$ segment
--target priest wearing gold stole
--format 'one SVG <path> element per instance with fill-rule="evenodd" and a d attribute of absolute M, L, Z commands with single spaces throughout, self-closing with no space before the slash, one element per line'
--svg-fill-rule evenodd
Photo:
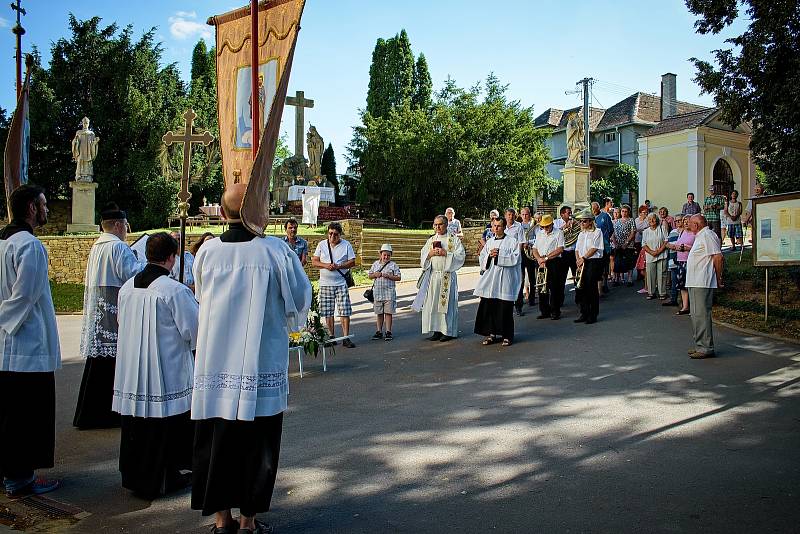
<path fill-rule="evenodd" d="M 191 415 L 197 422 L 194 446 L 192 508 L 202 510 L 203 515 L 215 514 L 215 533 L 235 532 L 231 509 L 240 508 L 239 532 L 268 532 L 268 526 L 256 522 L 255 515 L 269 510 L 277 472 L 284 412 L 287 408 L 289 384 L 288 375 L 289 332 L 298 330 L 305 323 L 311 302 L 311 285 L 295 252 L 282 240 L 256 236 L 239 216 L 244 213 L 243 201 L 247 184 L 229 185 L 222 197 L 222 212 L 230 227 L 218 238 L 206 242 L 198 253 L 193 266 L 196 292 L 200 308 Z"/>
<path fill-rule="evenodd" d="M 166 232 L 150 235 L 146 245 L 147 266 L 121 287 L 118 300 L 119 332 L 112 408 L 121 415 L 122 422 L 119 467 L 122 477 L 122 486 L 148 499 L 186 487 L 191 478 L 184 472 L 191 469 L 194 428 L 190 415 L 194 364 L 192 352 L 196 346 L 198 323 L 198 305 L 190 288 L 169 277 L 179 251 L 178 242 Z"/>
<path fill-rule="evenodd" d="M 492 221 L 491 226 L 493 235 L 488 239 L 479 256 L 479 262 L 484 272 L 481 276 L 474 291 L 474 295 L 480 297 L 474 331 L 477 334 L 488 336 L 483 340 L 482 345 L 489 345 L 500 339 L 503 346 L 511 346 L 514 338 L 514 304 L 517 298 L 521 282 L 521 254 L 518 240 L 513 236 L 505 233 L 506 223 L 505 219 L 497 218 Z"/>
<path fill-rule="evenodd" d="M 427 340 L 445 342 L 458 336 L 458 294 L 457 271 L 463 266 L 466 254 L 461 239 L 447 231 L 448 221 L 444 215 L 438 215 L 434 220 L 433 227 L 436 233 L 428 239 L 421 251 L 420 262 L 423 272 L 419 286 L 419 291 L 412 307 L 416 311 L 422 311 L 422 334 L 434 332 Z"/>

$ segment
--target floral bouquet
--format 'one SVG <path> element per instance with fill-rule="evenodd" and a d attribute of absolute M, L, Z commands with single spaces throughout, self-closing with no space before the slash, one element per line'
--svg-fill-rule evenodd
<path fill-rule="evenodd" d="M 318 355 L 320 347 L 329 342 L 331 336 L 324 325 L 318 312 L 318 293 L 312 286 L 312 301 L 311 308 L 308 313 L 306 325 L 297 332 L 291 332 L 289 335 L 290 346 L 294 347 L 301 346 L 306 354 L 313 354 L 316 359 Z"/>

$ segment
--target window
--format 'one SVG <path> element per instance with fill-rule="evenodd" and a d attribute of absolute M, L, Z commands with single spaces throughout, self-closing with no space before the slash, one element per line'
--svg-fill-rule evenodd
<path fill-rule="evenodd" d="M 734 188 L 733 172 L 728 162 L 723 159 L 719 159 L 716 163 L 713 169 L 712 174 L 713 185 L 715 186 L 715 194 L 728 197 Z"/>
<path fill-rule="evenodd" d="M 615 132 L 611 132 L 609 133 L 605 133 L 605 139 L 604 139 L 606 143 L 615 142 L 617 138 L 617 133 Z"/>

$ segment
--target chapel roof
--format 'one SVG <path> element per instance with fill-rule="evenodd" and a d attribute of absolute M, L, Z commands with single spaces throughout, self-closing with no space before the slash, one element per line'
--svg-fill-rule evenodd
<path fill-rule="evenodd" d="M 658 135 L 699 127 L 718 111 L 717 108 L 704 108 L 698 110 L 676 115 L 664 120 L 642 135 L 648 137 Z"/>

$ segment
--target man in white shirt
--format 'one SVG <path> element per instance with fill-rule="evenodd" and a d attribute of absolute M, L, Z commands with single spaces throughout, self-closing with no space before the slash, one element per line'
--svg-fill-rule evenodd
<path fill-rule="evenodd" d="M 247 184 L 229 185 L 222 197 L 222 212 L 230 228 L 219 237 L 206 242 L 199 251 L 194 263 L 195 293 L 199 301 L 199 320 L 191 414 L 196 423 L 195 433 L 191 506 L 206 515 L 216 514 L 214 531 L 218 534 L 236 532 L 230 509 L 240 508 L 239 532 L 267 532 L 269 527 L 255 520 L 255 515 L 269 510 L 278 466 L 283 416 L 288 404 L 288 365 L 289 331 L 296 331 L 306 322 L 311 300 L 311 285 L 295 252 L 282 240 L 257 236 L 247 229 L 240 216 Z"/>
<path fill-rule="evenodd" d="M 334 333 L 334 314 L 339 317 L 342 329 L 342 334 L 345 338 L 342 343 L 347 349 L 356 347 L 349 337 L 350 333 L 350 317 L 353 313 L 349 293 L 348 280 L 346 276 L 355 265 L 356 255 L 350 242 L 342 238 L 343 230 L 341 224 L 333 222 L 328 225 L 327 239 L 319 242 L 312 258 L 312 266 L 320 269 L 319 288 L 319 309 L 320 317 L 324 318 L 329 332 L 332 337 L 336 337 Z"/>
<path fill-rule="evenodd" d="M 537 267 L 536 262 L 528 256 L 538 233 L 542 230 L 537 222 L 532 216 L 531 208 L 527 206 L 520 209 L 521 222 L 520 223 L 523 229 L 523 240 L 520 244 L 521 248 L 521 264 L 522 276 L 521 291 L 518 302 L 514 305 L 521 309 L 524 289 L 528 285 L 528 305 L 533 307 L 536 303 L 536 293 L 533 288 L 535 284 L 536 271 Z"/>
<path fill-rule="evenodd" d="M 101 213 L 101 227 L 103 232 L 93 245 L 88 258 L 85 280 L 84 307 L 80 349 L 81 356 L 86 359 L 73 425 L 82 430 L 86 429 L 116 427 L 120 424 L 119 415 L 111 410 L 118 334 L 117 306 L 119 289 L 125 282 L 143 269 L 147 262 L 138 260 L 126 242 L 128 230 L 127 214 L 114 203 L 109 203 Z"/>
<path fill-rule="evenodd" d="M 54 308 L 48 280 L 48 255 L 43 245 L 33 234 L 33 228 L 46 224 L 48 212 L 46 199 L 40 187 L 27 184 L 14 189 L 8 200 L 13 221 L 0 232 L 0 358 L 0 477 L 9 496 L 46 493 L 59 487 L 58 480 L 37 479 L 34 474 L 36 469 L 53 467 L 55 439 L 55 388 L 54 371 L 61 367 L 60 349 Z"/>
<path fill-rule="evenodd" d="M 193 351 L 196 347 L 198 323 L 198 306 L 191 289 L 170 277 L 171 268 L 178 263 L 179 243 L 166 232 L 150 235 L 146 245 L 147 266 L 121 287 L 119 294 L 119 332 L 112 408 L 122 416 L 119 467 L 122 477 L 122 486 L 148 499 L 186 487 L 192 476 L 180 472 L 191 470 L 194 429 L 190 414 L 194 366 Z"/>
<path fill-rule="evenodd" d="M 689 293 L 690 308 L 695 347 L 689 351 L 689 356 L 694 359 L 709 358 L 715 356 L 712 326 L 713 289 L 723 287 L 722 278 L 724 260 L 721 250 L 719 237 L 709 227 L 704 216 L 697 213 L 689 219 L 689 228 L 695 235 L 695 239 L 690 251 L 686 265 L 686 287 Z"/>
<path fill-rule="evenodd" d="M 519 245 L 520 247 L 527 242 L 524 228 L 522 223 L 516 221 L 517 213 L 513 207 L 506 208 L 504 215 L 506 223 L 505 228 L 505 235 L 512 237 Z M 516 315 L 521 317 L 523 314 L 523 299 L 524 279 L 521 278 L 518 296 L 514 304 Z"/>
<path fill-rule="evenodd" d="M 561 316 L 561 309 L 564 299 L 564 288 L 566 277 L 566 266 L 561 258 L 564 248 L 564 239 L 562 231 L 554 228 L 554 222 L 551 215 L 545 213 L 540 224 L 542 230 L 538 235 L 532 250 L 538 268 L 545 269 L 547 273 L 546 290 L 539 294 L 539 302 L 540 314 L 537 319 L 549 318 L 553 320 L 559 320 Z M 536 283 L 535 276 L 532 284 Z M 536 290 L 532 286 L 531 291 Z"/>
<path fill-rule="evenodd" d="M 596 323 L 599 312 L 599 289 L 597 283 L 601 278 L 603 270 L 603 256 L 604 248 L 602 231 L 595 224 L 595 217 L 590 207 L 576 214 L 575 218 L 580 222 L 581 230 L 576 243 L 575 254 L 577 268 L 584 269 L 580 278 L 580 288 L 576 287 L 576 299 L 580 307 L 580 316 L 573 322 L 591 324 Z"/>
<path fill-rule="evenodd" d="M 554 228 L 562 231 L 565 239 L 564 252 L 562 259 L 564 263 L 565 272 L 569 274 L 570 269 L 574 278 L 576 272 L 576 266 L 575 247 L 580 230 L 580 226 L 578 222 L 572 218 L 572 210 L 570 206 L 562 205 L 559 211 L 559 218 L 554 221 Z"/>

